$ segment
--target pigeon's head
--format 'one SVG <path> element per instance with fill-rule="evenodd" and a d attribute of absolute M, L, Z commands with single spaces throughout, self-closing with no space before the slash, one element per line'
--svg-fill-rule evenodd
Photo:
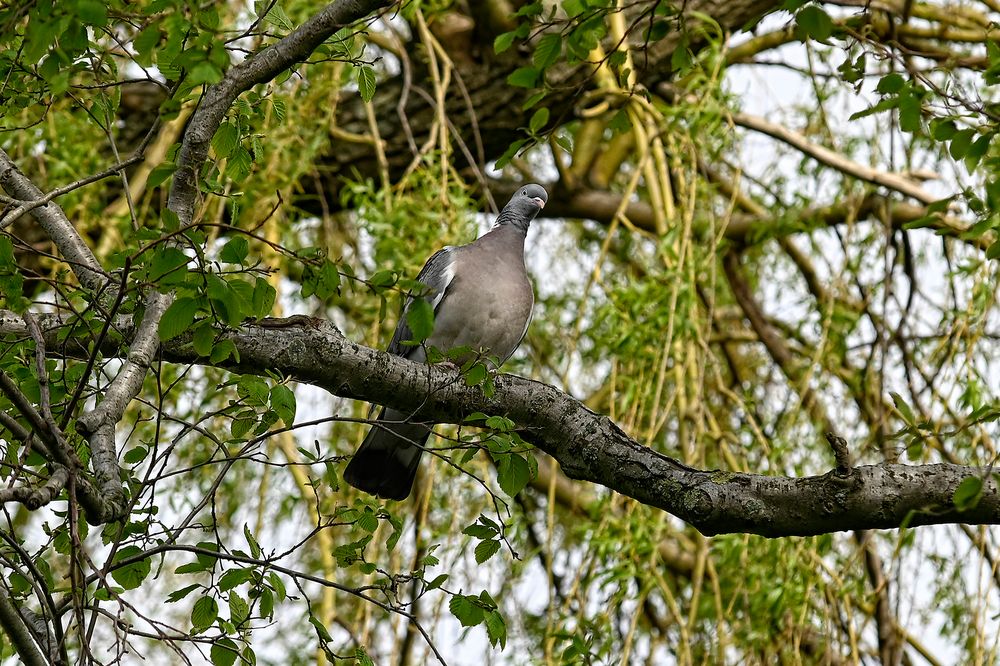
<path fill-rule="evenodd" d="M 511 224 L 526 232 L 531 221 L 546 204 L 548 197 L 546 190 L 540 185 L 532 183 L 523 186 L 518 189 L 501 212 L 497 220 L 497 225 L 506 224 Z"/>

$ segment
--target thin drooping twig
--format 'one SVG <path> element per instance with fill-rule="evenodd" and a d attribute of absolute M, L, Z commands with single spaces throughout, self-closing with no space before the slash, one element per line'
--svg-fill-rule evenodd
<path fill-rule="evenodd" d="M 851 468 L 850 453 L 847 442 L 843 437 L 840 437 L 831 432 L 827 432 L 825 436 L 833 451 L 836 463 L 835 471 L 836 475 L 845 478 L 850 476 L 851 472 Z"/>

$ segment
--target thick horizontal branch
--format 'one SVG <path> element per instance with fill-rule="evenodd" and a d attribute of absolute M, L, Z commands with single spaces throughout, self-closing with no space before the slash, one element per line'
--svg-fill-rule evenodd
<path fill-rule="evenodd" d="M 678 516 L 706 534 L 753 533 L 772 537 L 947 523 L 1000 524 L 1000 490 L 994 476 L 979 468 L 949 464 L 857 466 L 845 477 L 828 475 L 796 478 L 693 469 L 636 442 L 605 416 L 595 413 L 564 392 L 543 383 L 509 375 L 497 376 L 495 393 L 487 398 L 478 387 L 469 387 L 452 369 L 422 365 L 353 343 L 328 322 L 300 317 L 267 321 L 220 335 L 235 343 L 241 362 L 225 365 L 232 371 L 257 374 L 267 370 L 280 372 L 295 380 L 319 386 L 338 396 L 389 405 L 429 421 L 456 423 L 474 411 L 507 416 L 520 426 L 523 437 L 556 459 L 569 477 L 596 483 Z M 964 511 L 957 510 L 952 500 L 957 486 L 970 475 L 983 478 L 983 493 L 977 505 Z M 194 353 L 183 337 L 167 342 L 161 351 L 166 360 L 181 363 L 208 363 Z M 13 313 L 0 312 L 0 333 L 23 334 L 23 321 Z M 55 315 L 38 315 L 39 324 L 54 341 L 63 322 Z M 127 336 L 132 323 L 124 318 L 117 323 Z M 110 339 L 105 355 L 119 352 Z"/>
<path fill-rule="evenodd" d="M 926 206 L 905 202 L 893 201 L 883 195 L 870 194 L 863 196 L 849 197 L 835 204 L 788 211 L 781 218 L 767 210 L 762 214 L 736 213 L 729 220 L 724 233 L 726 239 L 742 246 L 756 245 L 770 239 L 874 218 L 888 222 L 895 229 L 902 229 L 906 224 L 922 220 L 925 226 L 941 235 L 963 239 L 968 243 L 983 250 L 988 247 L 991 236 L 970 239 L 962 238 L 967 229 L 954 216 L 932 215 Z M 568 192 L 553 183 L 546 183 L 546 189 L 552 193 L 546 206 L 539 214 L 538 218 L 575 218 L 592 220 L 606 225 L 611 223 L 621 204 L 622 195 L 612 191 L 589 188 L 578 188 Z M 648 203 L 641 201 L 631 201 L 624 207 L 623 214 L 635 227 L 652 233 L 656 232 L 654 211 Z M 494 180 L 489 182 L 490 191 L 496 200 L 503 200 L 510 197 L 518 187 L 518 183 Z M 696 231 L 707 234 L 709 229 L 696 227 Z"/>

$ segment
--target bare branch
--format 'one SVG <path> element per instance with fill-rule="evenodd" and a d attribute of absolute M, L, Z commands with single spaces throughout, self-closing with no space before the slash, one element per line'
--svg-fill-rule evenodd
<path fill-rule="evenodd" d="M 31 510 L 37 509 L 53 501 L 67 484 L 69 477 L 69 469 L 57 464 L 53 473 L 43 486 L 35 489 L 22 486 L 0 489 L 0 504 L 12 501 L 21 503 Z"/>
<path fill-rule="evenodd" d="M 732 115 L 733 122 L 740 126 L 766 134 L 793 147 L 823 164 L 855 178 L 896 191 L 926 204 L 934 203 L 942 198 L 931 193 L 909 178 L 898 174 L 881 171 L 855 162 L 836 152 L 808 140 L 804 135 L 760 117 L 742 113 Z"/>

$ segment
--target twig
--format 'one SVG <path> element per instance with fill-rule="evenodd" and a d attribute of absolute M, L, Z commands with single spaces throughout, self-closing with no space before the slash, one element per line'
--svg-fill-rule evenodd
<path fill-rule="evenodd" d="M 831 432 L 826 432 L 825 436 L 834 453 L 836 464 L 834 472 L 837 476 L 846 478 L 850 476 L 852 470 L 850 458 L 850 453 L 846 439 L 842 438 Z"/>
<path fill-rule="evenodd" d="M 92 291 L 100 291 L 107 281 L 108 277 L 93 253 L 69 220 L 61 207 L 50 202 L 31 210 L 31 214 L 46 232 L 70 265 L 82 285 Z M 0 149 L 0 187 L 10 194 L 22 200 L 31 201 L 41 199 L 45 196 L 17 167 L 4 150 Z"/>
<path fill-rule="evenodd" d="M 38 198 L 21 202 L 19 206 L 0 218 L 0 229 L 6 228 L 23 215 L 41 206 L 45 205 L 57 197 L 113 175 L 136 163 L 143 161 L 144 154 L 138 151 L 130 157 L 104 170 L 55 189 Z"/>
<path fill-rule="evenodd" d="M 0 489 L 0 504 L 12 501 L 22 503 L 30 510 L 35 510 L 53 501 L 68 483 L 69 471 L 65 466 L 56 465 L 55 470 L 43 486 L 35 489 L 23 486 Z"/>
<path fill-rule="evenodd" d="M 918 200 L 925 204 L 931 204 L 943 198 L 929 192 L 915 182 L 901 175 L 878 170 L 853 161 L 841 154 L 810 141 L 802 134 L 760 117 L 738 112 L 731 117 L 734 124 L 766 134 L 793 147 L 823 164 L 863 181 L 882 186 Z"/>

